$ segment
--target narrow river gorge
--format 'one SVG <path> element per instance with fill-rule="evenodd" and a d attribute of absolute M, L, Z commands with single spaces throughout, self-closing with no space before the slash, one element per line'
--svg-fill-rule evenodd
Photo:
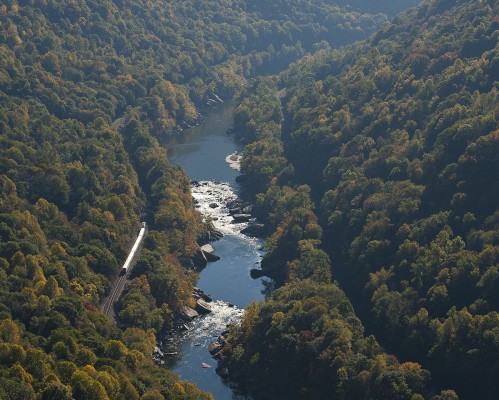
<path fill-rule="evenodd" d="M 191 189 L 199 211 L 207 217 L 211 217 L 216 228 L 224 234 L 223 238 L 211 244 L 220 260 L 216 262 L 211 262 L 200 272 L 197 286 L 212 298 L 212 313 L 195 319 L 189 325 L 189 329 L 162 340 L 162 352 L 171 354 L 164 357 L 165 365 L 178 374 L 181 378 L 195 383 L 200 389 L 211 392 L 216 400 L 237 399 L 249 399 L 228 386 L 215 372 L 216 360 L 211 358 L 208 347 L 227 328 L 227 324 L 238 322 L 244 313 L 244 309 L 250 302 L 264 299 L 264 290 L 271 284 L 263 279 L 252 279 L 249 272 L 253 268 L 257 268 L 263 254 L 262 240 L 248 237 L 240 232 L 249 223 L 233 223 L 232 217 L 228 214 L 227 203 L 239 197 L 241 187 L 235 182 L 239 172 L 231 166 L 226 157 L 242 149 L 227 132 L 233 122 L 234 102 L 226 102 L 210 109 L 208 114 L 200 126 L 186 130 L 167 144 L 170 160 L 182 166 L 192 180 L 199 182 Z M 209 365 L 209 368 L 203 368 L 203 363 Z"/>

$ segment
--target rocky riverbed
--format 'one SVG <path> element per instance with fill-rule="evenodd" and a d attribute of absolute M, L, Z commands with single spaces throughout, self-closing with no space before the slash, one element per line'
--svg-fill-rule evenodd
<path fill-rule="evenodd" d="M 221 385 L 227 387 L 228 393 L 214 398 L 243 399 L 247 397 L 234 394 L 232 388 L 228 388 L 223 369 L 217 368 L 217 360 L 212 358 L 212 354 L 218 357 L 215 350 L 223 339 L 223 334 L 231 324 L 238 324 L 244 314 L 244 308 L 250 301 L 262 299 L 264 286 L 261 279 L 254 280 L 250 276 L 250 271 L 259 265 L 262 254 L 262 239 L 240 232 L 259 225 L 252 215 L 253 206 L 239 198 L 232 184 L 216 181 L 192 181 L 192 192 L 196 208 L 203 214 L 204 218 L 212 222 L 215 234 L 212 242 L 201 247 L 204 254 L 213 257 L 206 261 L 206 266 L 200 270 L 200 278 L 193 294 L 196 301 L 195 308 L 186 308 L 177 322 L 175 330 L 162 338 L 155 356 L 156 362 L 171 368 L 183 378 L 194 381 L 204 390 L 212 390 L 213 380 L 219 380 Z"/>

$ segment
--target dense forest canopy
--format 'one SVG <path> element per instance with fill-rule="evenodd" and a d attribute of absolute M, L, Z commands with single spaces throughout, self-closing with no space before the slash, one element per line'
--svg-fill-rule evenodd
<path fill-rule="evenodd" d="M 255 308 L 239 330 L 235 331 L 227 352 L 232 354 L 230 366 L 237 372 L 246 364 L 254 365 L 252 372 L 278 361 L 296 367 L 295 396 L 300 390 L 304 399 L 310 391 L 320 398 L 327 398 L 334 372 L 317 382 L 317 368 L 311 354 L 334 363 L 339 359 L 322 349 L 336 339 L 323 337 L 324 310 L 315 312 L 317 295 L 310 292 L 310 307 L 292 308 L 290 300 L 296 301 L 295 286 L 317 280 L 316 291 L 333 277 L 345 290 L 368 331 L 389 351 L 405 361 L 419 363 L 431 376 L 430 384 L 419 389 L 426 398 L 439 389 L 454 390 L 461 398 L 497 398 L 499 310 L 498 285 L 499 124 L 498 103 L 499 65 L 497 1 L 457 1 L 431 0 L 400 16 L 367 40 L 341 50 L 322 50 L 297 62 L 275 80 L 262 80 L 247 89 L 236 111 L 236 130 L 247 143 L 242 164 L 248 184 L 256 190 L 257 212 L 268 221 L 271 234 L 261 269 L 284 285 L 266 303 Z M 367 366 L 357 370 L 347 363 L 343 385 L 336 386 L 338 398 L 377 398 L 380 383 L 386 384 L 383 398 L 411 398 L 411 392 L 393 375 L 389 383 L 374 376 Z M 363 395 L 346 391 L 344 384 L 362 378 L 366 378 Z M 278 378 L 279 384 L 289 389 L 289 377 L 280 375 L 278 363 L 267 373 Z M 313 343 L 313 350 L 303 347 L 303 334 Z M 238 379 L 250 385 L 251 372 Z M 254 387 L 259 396 L 265 397 L 263 387 Z M 265 363 L 250 362 L 265 357 Z M 448 390 L 439 396 L 452 396 Z"/>
<path fill-rule="evenodd" d="M 198 111 L 214 98 L 242 93 L 235 120 L 236 134 L 248 143 L 242 163 L 248 186 L 256 191 L 256 214 L 268 222 L 269 237 L 262 269 L 281 286 L 266 303 L 250 306 L 241 327 L 232 329 L 225 351 L 232 377 L 258 397 L 416 399 L 496 398 L 499 371 L 498 258 L 498 75 L 499 67 L 497 1 L 428 0 L 386 25 L 389 16 L 418 3 L 414 0 L 268 1 L 89 1 L 18 0 L 0 3 L 0 399 L 208 399 L 212 397 L 150 361 L 158 330 L 171 326 L 175 314 L 192 302 L 193 258 L 208 228 L 193 208 L 188 177 L 168 160 L 157 139 L 198 121 Z M 150 228 L 143 250 L 116 311 L 122 325 L 118 327 L 98 310 L 143 218 Z M 276 78 L 247 80 L 282 70 L 298 61 Z M 368 40 L 339 50 L 330 49 L 372 35 Z"/>
<path fill-rule="evenodd" d="M 162 134 L 181 124 L 191 124 L 196 118 L 196 107 L 216 95 L 229 98 L 243 85 L 245 78 L 281 69 L 315 47 L 341 44 L 363 37 L 381 27 L 388 17 L 378 11 L 365 11 L 360 4 L 356 7 L 322 0 L 317 2 L 284 2 L 232 1 L 107 1 L 103 2 L 87 1 L 48 1 L 6 1 L 0 7 L 2 29 L 0 35 L 2 58 L 0 89 L 8 95 L 25 97 L 29 95 L 39 100 L 58 118 L 74 118 L 87 123 L 99 115 L 109 122 L 123 115 L 128 107 L 139 107 L 143 112 L 145 121 L 153 133 Z M 273 13 L 273 4 L 280 9 L 282 13 Z M 414 1 L 406 0 L 399 4 L 411 5 Z"/>
<path fill-rule="evenodd" d="M 230 97 L 241 89 L 249 77 L 280 70 L 307 52 L 364 37 L 381 27 L 394 10 L 328 2 L 287 2 L 286 12 L 279 16 L 269 11 L 273 2 L 217 1 L 98 1 L 10 0 L 0 3 L 0 398 L 12 399 L 195 399 L 211 398 L 164 369 L 154 366 L 150 360 L 158 331 L 171 325 L 174 314 L 193 301 L 191 294 L 196 275 L 191 269 L 199 241 L 209 229 L 193 209 L 188 176 L 179 168 L 170 164 L 157 138 L 198 121 L 198 109 L 217 96 Z M 149 231 L 130 283 L 115 310 L 122 326 L 118 327 L 97 308 L 119 269 L 141 220 L 147 219 Z M 399 2 L 411 6 L 410 0 Z"/>

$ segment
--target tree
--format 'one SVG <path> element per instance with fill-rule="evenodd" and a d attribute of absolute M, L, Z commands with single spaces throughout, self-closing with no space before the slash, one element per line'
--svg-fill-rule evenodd
<path fill-rule="evenodd" d="M 52 381 L 42 390 L 41 395 L 41 400 L 72 400 L 71 389 L 61 383 L 56 381 Z"/>
<path fill-rule="evenodd" d="M 104 347 L 104 349 L 106 356 L 115 360 L 119 359 L 127 354 L 128 350 L 124 344 L 121 341 L 117 340 L 109 340 Z"/>
<path fill-rule="evenodd" d="M 102 384 L 90 377 L 87 373 L 80 370 L 76 370 L 71 379 L 73 390 L 73 397 L 77 400 L 110 400 Z"/>

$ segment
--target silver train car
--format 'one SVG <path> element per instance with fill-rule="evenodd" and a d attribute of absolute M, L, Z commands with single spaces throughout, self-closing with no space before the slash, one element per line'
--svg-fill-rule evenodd
<path fill-rule="evenodd" d="M 146 223 L 142 221 L 140 230 L 136 240 L 126 260 L 121 269 L 120 274 L 121 275 L 125 275 L 128 270 L 132 262 L 145 234 L 146 227 Z"/>

